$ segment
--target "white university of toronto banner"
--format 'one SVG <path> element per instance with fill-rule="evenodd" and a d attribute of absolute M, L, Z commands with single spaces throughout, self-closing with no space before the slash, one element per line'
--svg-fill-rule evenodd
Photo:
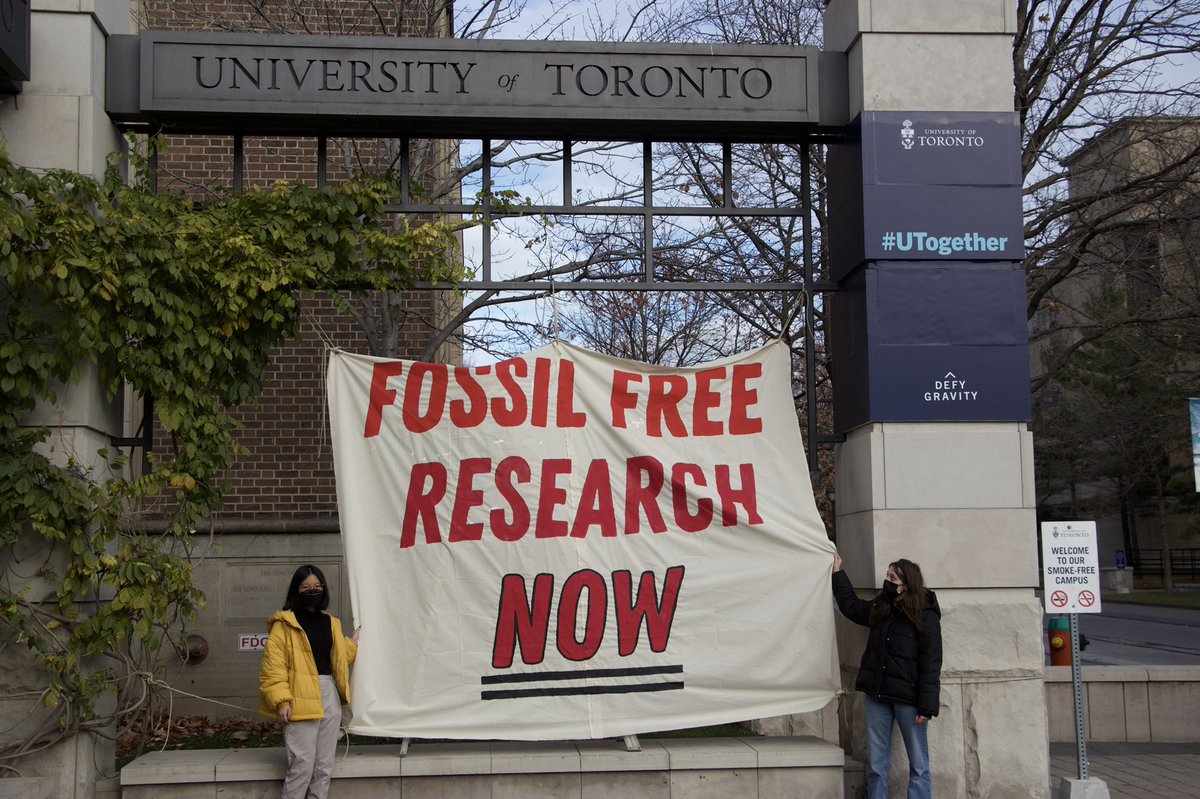
<path fill-rule="evenodd" d="M 697 367 L 673 369 L 620 360 L 557 342 L 494 366 L 469 368 L 332 353 L 327 377 L 339 506 L 354 623 L 363 627 L 351 681 L 354 733 L 399 737 L 542 740 L 612 737 L 818 710 L 839 688 L 830 582 L 833 548 L 816 509 L 792 397 L 790 352 L 782 342 Z"/>

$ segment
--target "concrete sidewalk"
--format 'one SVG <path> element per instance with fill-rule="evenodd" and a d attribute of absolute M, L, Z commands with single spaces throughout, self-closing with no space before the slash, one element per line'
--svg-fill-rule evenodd
<path fill-rule="evenodd" d="M 1092 743 L 1087 746 L 1089 776 L 1103 779 L 1108 786 L 1111 799 L 1151 799 L 1200 797 L 1200 743 Z M 1051 789 L 1054 796 L 1061 777 L 1078 777 L 1076 749 L 1074 743 L 1051 743 L 1050 748 Z"/>

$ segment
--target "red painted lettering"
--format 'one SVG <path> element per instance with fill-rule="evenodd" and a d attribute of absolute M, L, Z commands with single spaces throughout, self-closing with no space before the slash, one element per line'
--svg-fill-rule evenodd
<path fill-rule="evenodd" d="M 551 376 L 551 361 L 546 358 L 537 358 L 535 361 L 532 396 L 532 409 L 529 423 L 534 427 L 547 427 L 549 401 L 549 387 Z"/>
<path fill-rule="evenodd" d="M 709 498 L 701 497 L 696 500 L 697 511 L 693 514 L 689 510 L 688 504 L 689 490 L 687 483 L 689 476 L 695 485 L 702 486 L 706 485 L 703 472 L 699 466 L 694 464 L 679 463 L 674 465 L 671 476 L 672 494 L 672 502 L 675 522 L 680 529 L 686 532 L 698 532 L 708 527 L 713 519 L 713 501 Z"/>
<path fill-rule="evenodd" d="M 591 462 L 585 478 L 576 515 L 571 527 L 571 537 L 584 538 L 592 526 L 598 526 L 603 537 L 615 537 L 617 533 L 610 475 L 607 461 L 603 459 L 596 459 Z"/>
<path fill-rule="evenodd" d="M 416 362 L 412 364 L 405 387 L 403 406 L 403 419 L 408 430 L 417 433 L 425 432 L 436 426 L 441 419 L 446 399 L 448 372 L 446 365 Z M 430 385 L 423 413 L 421 408 L 426 375 L 430 377 Z"/>
<path fill-rule="evenodd" d="M 501 541 L 510 542 L 518 541 L 527 533 L 531 521 L 528 507 L 515 483 L 528 483 L 531 479 L 531 471 L 527 461 L 517 456 L 510 456 L 500 461 L 496 470 L 497 489 L 512 508 L 512 522 L 506 521 L 503 510 L 495 509 L 488 515 L 493 534 Z"/>
<path fill-rule="evenodd" d="M 556 427 L 561 428 L 583 428 L 587 419 L 586 413 L 575 411 L 573 406 L 574 398 L 574 365 L 572 361 L 562 359 L 559 366 L 560 370 L 556 406 Z"/>
<path fill-rule="evenodd" d="M 387 388 L 387 381 L 391 378 L 401 374 L 404 364 L 400 362 L 382 362 L 374 365 L 364 432 L 364 438 L 374 437 L 380 433 L 382 414 L 382 408 L 395 402 L 396 390 Z"/>
<path fill-rule="evenodd" d="M 481 539 L 484 525 L 480 522 L 470 523 L 469 516 L 471 509 L 483 505 L 484 491 L 474 488 L 473 481 L 477 475 L 490 473 L 491 469 L 491 458 L 472 458 L 461 461 L 452 513 L 448 540 L 452 542 L 463 541 L 477 541 Z"/>
<path fill-rule="evenodd" d="M 656 533 L 666 532 L 667 527 L 657 503 L 657 499 L 666 479 L 661 462 L 650 456 L 628 458 L 626 465 L 626 495 L 624 513 L 625 534 L 635 534 L 640 532 L 641 513 L 643 510 L 651 530 Z"/>
<path fill-rule="evenodd" d="M 520 643 L 522 662 L 530 665 L 543 662 L 553 589 L 554 575 L 544 573 L 535 576 L 532 601 L 528 600 L 524 576 L 517 574 L 506 574 L 502 580 L 498 615 L 493 649 L 492 666 L 498 669 L 511 667 L 517 642 Z"/>
<path fill-rule="evenodd" d="M 413 546 L 416 539 L 416 526 L 419 519 L 424 529 L 426 543 L 439 543 L 441 539 L 436 512 L 436 506 L 445 496 L 447 489 L 447 469 L 442 463 L 435 463 L 414 464 L 411 474 L 406 498 L 400 545 L 401 549 Z M 430 482 L 429 489 L 424 488 L 428 478 Z"/>
<path fill-rule="evenodd" d="M 720 498 L 722 509 L 722 525 L 733 526 L 737 523 L 737 505 L 741 505 L 746 509 L 748 524 L 762 524 L 762 519 L 757 510 L 757 499 L 753 464 L 741 464 L 739 468 L 741 487 L 736 489 L 731 485 L 731 469 L 729 465 L 722 464 L 715 467 L 717 493 Z"/>
<path fill-rule="evenodd" d="M 687 378 L 681 375 L 667 375 L 651 374 L 649 382 L 649 394 L 647 402 L 647 435 L 654 437 L 662 437 L 664 420 L 670 434 L 677 437 L 686 437 L 688 434 L 678 407 L 688 392 Z"/>
<path fill-rule="evenodd" d="M 614 370 L 610 398 L 610 405 L 612 416 L 612 427 L 619 429 L 627 429 L 626 412 L 637 407 L 637 393 L 630 390 L 630 385 L 634 383 L 641 383 L 642 375 Z"/>
<path fill-rule="evenodd" d="M 596 654 L 603 640 L 607 616 L 607 587 L 600 573 L 585 568 L 574 573 L 565 581 L 560 595 L 557 619 L 557 649 L 564 658 L 573 661 L 588 660 Z M 579 601 L 584 590 L 588 591 L 587 612 L 583 640 L 578 639 L 576 625 Z"/>
<path fill-rule="evenodd" d="M 589 461 L 585 472 L 569 459 L 546 459 L 532 465 L 520 456 L 510 456 L 495 464 L 488 458 L 461 459 L 453 476 L 442 462 L 417 464 L 412 469 L 403 511 L 400 547 L 407 548 L 421 542 L 442 543 L 439 517 L 449 520 L 448 543 L 483 540 L 490 533 L 498 540 L 511 543 L 521 540 L 532 530 L 536 538 L 585 538 L 591 533 L 607 538 L 641 533 L 644 522 L 654 534 L 676 531 L 696 533 L 715 527 L 718 502 L 721 524 L 727 527 L 742 523 L 761 525 L 753 464 L 717 464 L 707 469 L 691 462 L 665 465 L 653 456 L 633 456 L 624 462 L 623 487 L 615 484 L 610 462 L 602 457 Z M 568 506 L 569 482 L 573 476 L 578 486 L 578 503 Z M 622 517 L 616 517 L 616 502 L 623 493 Z M 669 528 L 664 515 L 669 512 L 672 522 Z M 488 499 L 498 494 L 499 501 Z"/>
<path fill-rule="evenodd" d="M 566 504 L 567 498 L 566 490 L 557 486 L 558 477 L 571 473 L 571 463 L 570 459 L 548 459 L 543 461 L 540 486 L 540 492 L 535 531 L 535 537 L 540 538 L 562 537 L 568 534 L 567 522 L 553 518 L 555 507 Z"/>
<path fill-rule="evenodd" d="M 487 398 L 483 389 L 475 379 L 471 369 L 464 367 L 455 367 L 454 372 L 455 382 L 462 390 L 466 397 L 466 401 L 461 399 L 452 400 L 449 405 L 449 417 L 452 424 L 460 428 L 471 428 L 480 425 L 487 416 Z M 481 367 L 476 374 L 488 374 L 490 367 Z"/>
<path fill-rule="evenodd" d="M 515 427 L 523 424 L 527 416 L 527 401 L 523 390 L 516 378 L 526 376 L 528 372 L 528 364 L 525 360 L 514 359 L 501 362 L 496 365 L 497 378 L 508 395 L 510 402 L 507 406 L 503 397 L 494 397 L 491 401 L 491 410 L 494 421 L 501 427 Z"/>
<path fill-rule="evenodd" d="M 748 410 L 758 403 L 758 390 L 749 387 L 749 381 L 761 378 L 762 372 L 762 362 L 734 365 L 731 393 L 731 408 L 729 420 L 729 431 L 731 435 L 744 435 L 762 432 L 762 419 L 749 416 Z"/>
<path fill-rule="evenodd" d="M 618 634 L 618 652 L 621 657 L 627 657 L 633 654 L 639 642 L 642 623 L 645 619 L 650 648 L 654 652 L 662 652 L 666 649 L 685 569 L 681 564 L 667 569 L 661 598 L 656 596 L 655 575 L 649 571 L 643 572 L 640 578 L 636 601 L 632 597 L 632 581 L 630 571 L 617 571 L 612 573 L 613 593 Z"/>
<path fill-rule="evenodd" d="M 684 565 L 667 568 L 659 595 L 654 572 L 646 571 L 640 575 L 635 598 L 631 571 L 612 571 L 611 580 L 617 630 L 617 650 L 621 657 L 633 656 L 641 640 L 643 622 L 651 650 L 659 654 L 667 649 L 685 572 Z M 533 665 L 544 661 L 554 590 L 554 575 L 543 573 L 533 579 L 533 597 L 528 596 L 525 576 L 509 573 L 502 578 L 492 657 L 492 668 L 505 670 L 513 665 L 517 646 L 520 646 L 522 663 Z M 603 576 L 592 569 L 581 569 L 567 577 L 558 596 L 555 637 L 558 652 L 564 659 L 577 662 L 589 660 L 596 655 L 604 641 L 608 616 L 609 588 Z M 580 608 L 585 592 L 587 607 L 581 618 Z"/>
<path fill-rule="evenodd" d="M 727 371 L 722 367 L 697 372 L 695 376 L 696 386 L 693 402 L 693 413 L 692 434 L 698 436 L 716 436 L 722 434 L 724 426 L 721 421 L 711 419 L 709 413 L 721 405 L 721 394 L 712 388 L 712 384 L 717 381 L 724 380 Z"/>

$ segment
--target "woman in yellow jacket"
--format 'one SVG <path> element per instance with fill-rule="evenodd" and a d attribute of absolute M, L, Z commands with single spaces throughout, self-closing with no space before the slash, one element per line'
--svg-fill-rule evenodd
<path fill-rule="evenodd" d="M 340 621 L 324 611 L 329 605 L 328 587 L 322 571 L 314 565 L 304 565 L 296 571 L 290 583 L 282 611 L 275 613 L 269 621 L 269 634 L 260 671 L 260 714 L 280 720 L 284 727 L 287 768 L 282 794 L 282 799 L 323 799 L 327 797 L 341 721 L 341 704 L 350 702 L 348 674 L 357 653 L 358 629 L 348 638 L 344 636 Z"/>

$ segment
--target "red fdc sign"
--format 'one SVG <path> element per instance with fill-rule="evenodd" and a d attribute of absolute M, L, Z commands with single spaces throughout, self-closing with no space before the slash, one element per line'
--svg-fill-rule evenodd
<path fill-rule="evenodd" d="M 268 634 L 265 632 L 262 633 L 246 634 L 239 634 L 237 640 L 237 652 L 261 652 L 265 650 L 265 646 Z"/>

